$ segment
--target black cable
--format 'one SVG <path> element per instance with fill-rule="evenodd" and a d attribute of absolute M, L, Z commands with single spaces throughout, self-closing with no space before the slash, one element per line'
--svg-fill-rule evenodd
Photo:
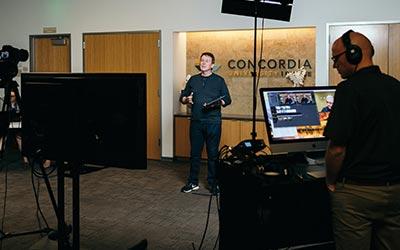
<path fill-rule="evenodd" d="M 206 222 L 205 229 L 204 229 L 202 237 L 198 250 L 201 250 L 203 244 L 205 239 L 206 234 L 207 234 L 210 218 L 211 209 L 212 199 L 215 195 L 216 199 L 217 209 L 218 221 L 220 220 L 219 213 L 220 215 L 219 199 L 219 194 L 218 192 L 214 192 L 209 195 L 210 197 L 208 207 Z M 214 248 L 215 250 L 219 240 L 219 231 L 217 237 L 213 250 Z"/>
<path fill-rule="evenodd" d="M 36 183 L 37 186 L 36 191 L 37 195 L 35 195 L 36 207 L 36 217 L 38 224 L 40 230 L 42 227 L 42 222 L 39 216 L 41 216 L 41 217 L 47 229 L 48 227 L 49 229 L 47 221 L 43 213 L 42 212 L 39 201 L 40 195 L 40 189 L 41 187 L 39 178 L 38 180 L 37 178 Z M 32 179 L 32 175 L 31 173 L 31 177 Z M 33 184 L 33 181 L 32 182 Z"/>
<path fill-rule="evenodd" d="M 4 230 L 5 217 L 6 213 L 6 203 L 7 199 L 8 185 L 8 165 L 5 165 L 5 169 L 4 184 L 4 191 L 3 206 L 2 217 L 1 221 L 0 234 L 4 234 L 5 237 L 6 233 L 2 230 Z M 4 162 L 2 161 L 1 161 L 2 163 Z"/>
<path fill-rule="evenodd" d="M 45 169 L 48 169 L 49 171 L 50 172 L 46 173 L 47 177 L 50 178 L 56 177 L 56 172 L 55 174 L 56 166 L 54 165 L 50 165 L 50 167 Z M 43 176 L 43 173 L 35 168 L 35 164 L 33 164 L 34 165 L 31 165 L 32 170 L 34 175 L 38 178 L 45 178 L 45 176 Z M 44 160 L 42 159 L 40 159 L 36 161 L 38 161 L 38 164 L 36 165 L 43 164 Z M 34 158 L 33 160 L 31 160 L 35 162 L 35 160 Z M 53 174 L 54 172 L 54 175 L 51 174 Z M 40 166 L 39 167 L 40 169 Z"/>
<path fill-rule="evenodd" d="M 49 227 L 46 219 L 40 207 L 39 201 L 39 197 L 38 192 L 35 187 L 33 175 L 33 171 L 31 171 L 31 179 L 32 183 L 33 191 L 35 195 L 35 200 L 37 209 L 36 213 L 36 217 L 38 221 L 39 229 L 39 230 L 27 232 L 17 233 L 4 233 L 3 228 L 4 228 L 6 209 L 7 194 L 8 186 L 8 165 L 6 165 L 5 178 L 5 188 L 3 208 L 3 215 L 2 217 L 0 233 L 2 234 L 0 240 L 4 239 L 2 238 L 7 238 L 17 236 L 21 236 L 36 233 L 44 233 L 46 234 L 51 231 Z M 42 228 L 41 222 L 40 219 L 39 215 L 40 214 L 42 219 L 46 226 L 46 228 Z M 33 168 L 34 162 L 30 161 L 29 160 L 29 164 L 31 168 L 32 170 Z M 0 249 L 2 249 L 2 240 L 1 242 Z M 39 190 L 40 186 L 38 186 Z"/>
<path fill-rule="evenodd" d="M 217 209 L 218 220 L 220 223 L 220 212 L 219 197 L 218 193 L 215 195 L 216 199 Z M 217 238 L 214 245 L 213 249 L 217 249 L 218 241 L 219 243 L 220 234 L 220 230 L 218 230 L 218 233 Z"/>
<path fill-rule="evenodd" d="M 212 199 L 215 195 L 216 198 L 217 208 L 218 221 L 220 220 L 220 216 L 219 198 L 219 194 L 218 187 L 211 187 L 210 193 L 209 197 L 210 197 L 208 206 L 206 222 L 205 229 L 204 229 L 202 237 L 198 250 L 202 250 L 201 249 L 205 240 L 205 237 L 207 233 L 209 224 L 211 209 Z M 226 145 L 225 145 L 219 150 L 218 154 L 217 159 L 221 159 L 221 154 L 223 158 L 228 156 L 227 155 L 230 151 L 230 147 Z M 215 250 L 219 240 L 219 231 L 217 237 L 213 250 L 214 248 Z M 192 246 L 193 250 L 195 250 L 195 247 L 193 242 L 192 241 Z M 214 192 L 214 190 L 215 189 L 218 191 Z"/>
<path fill-rule="evenodd" d="M 36 209 L 36 216 L 38 221 L 39 227 L 39 229 L 42 229 L 41 226 L 40 218 L 38 217 L 38 213 L 40 214 L 42 219 L 45 224 L 47 229 L 49 228 L 49 226 L 45 217 L 41 209 L 39 201 L 39 198 L 40 182 L 38 178 L 38 183 L 37 188 L 36 190 L 34 179 L 34 166 L 34 162 L 30 162 L 31 168 L 31 181 L 35 197 Z"/>
<path fill-rule="evenodd" d="M 38 201 L 40 197 L 40 181 L 38 178 L 36 181 L 36 186 L 35 188 L 32 174 L 32 170 L 31 172 L 31 182 L 34 192 L 35 196 L 35 200 L 36 208 L 35 215 L 38 225 L 39 229 L 42 229 L 42 222 L 39 216 L 41 215 L 44 220 L 44 221 L 47 226 L 47 222 L 41 210 L 40 205 L 38 202 Z"/>
<path fill-rule="evenodd" d="M 209 221 L 211 208 L 211 204 L 213 195 L 210 195 L 209 203 L 208 208 L 206 223 L 205 228 L 203 232 L 203 234 L 198 250 L 201 250 L 201 248 L 204 242 L 205 238 L 208 228 Z"/>
<path fill-rule="evenodd" d="M 7 138 L 10 133 L 10 123 L 13 119 L 12 112 L 11 96 L 11 92 L 14 92 L 16 99 L 16 110 L 14 110 L 17 114 L 21 109 L 21 99 L 17 87 L 17 83 L 14 81 L 12 81 L 5 86 L 5 94 L 4 101 L 2 107 L 2 112 L 7 112 L 7 116 L 4 121 L 6 125 L 4 132 L 4 136 L 0 137 L 1 142 L 0 153 L 0 163 L 3 164 L 4 155 L 6 150 L 7 144 Z M 9 233 L 4 233 L 4 227 L 6 211 L 7 198 L 8 186 L 8 163 L 5 166 L 4 196 L 3 209 L 1 223 L 0 234 L 1 232 L 0 238 L 1 242 L 0 247 L 2 250 L 2 239 L 15 236 L 19 236 L 31 234 L 36 233 L 41 233 L 45 231 L 43 230 L 36 231 L 17 233 L 13 234 Z M 47 222 L 40 208 L 37 193 L 33 184 L 33 189 L 35 196 L 37 207 L 46 225 L 48 226 Z M 37 214 L 37 218 L 39 222 L 39 229 L 41 226 L 40 219 Z M 33 169 L 34 161 L 30 162 L 31 169 Z M 31 174 L 32 183 L 33 182 L 33 178 Z M 1 166 L 0 170 L 4 169 Z"/>
<path fill-rule="evenodd" d="M 218 156 L 219 154 L 218 159 L 225 159 L 227 158 L 229 153 L 230 153 L 230 147 L 226 145 L 224 145 L 219 151 Z"/>

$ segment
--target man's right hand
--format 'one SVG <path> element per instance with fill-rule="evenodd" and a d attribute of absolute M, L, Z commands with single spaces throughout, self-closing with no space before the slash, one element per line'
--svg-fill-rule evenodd
<path fill-rule="evenodd" d="M 193 99 L 193 92 L 191 92 L 189 96 L 186 97 L 186 103 L 193 104 L 194 104 Z"/>

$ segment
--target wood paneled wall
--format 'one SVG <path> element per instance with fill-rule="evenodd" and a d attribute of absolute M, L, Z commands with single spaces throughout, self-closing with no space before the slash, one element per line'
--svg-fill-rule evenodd
<path fill-rule="evenodd" d="M 202 52 L 208 51 L 213 53 L 216 58 L 216 64 L 219 68 L 216 73 L 224 77 L 229 87 L 232 98 L 232 105 L 222 110 L 226 114 L 251 115 L 253 111 L 252 99 L 253 95 L 253 79 L 250 73 L 254 70 L 251 64 L 254 60 L 254 30 L 237 30 L 232 31 L 192 32 L 187 33 L 187 63 L 186 68 L 187 74 L 193 75 L 198 73 L 198 69 L 194 66 L 199 64 L 199 58 Z M 285 78 L 286 72 L 296 71 L 306 63 L 310 67 L 305 67 L 308 73 L 304 82 L 306 86 L 311 86 L 315 85 L 315 67 L 316 35 L 314 26 L 305 28 L 271 29 L 257 30 L 257 62 L 262 57 L 261 68 L 257 71 L 261 73 L 258 83 L 258 88 L 263 87 L 294 86 L 289 79 Z M 257 115 L 262 116 L 261 104 L 257 95 L 258 102 L 256 111 Z"/>

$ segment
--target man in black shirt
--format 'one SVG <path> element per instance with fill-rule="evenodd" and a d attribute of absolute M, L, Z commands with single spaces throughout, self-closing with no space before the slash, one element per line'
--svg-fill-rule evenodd
<path fill-rule="evenodd" d="M 332 48 L 333 67 L 337 69 L 344 81 L 338 84 L 335 94 L 335 100 L 323 135 L 330 139 L 325 157 L 327 170 L 326 183 L 331 195 L 331 200 L 334 236 L 337 249 L 400 249 L 400 158 L 398 154 L 400 139 L 400 114 L 398 108 L 398 102 L 400 95 L 400 84 L 398 80 L 381 72 L 379 67 L 374 65 L 372 60 L 374 49 L 369 39 L 362 34 L 349 30 L 333 43 Z"/>
<path fill-rule="evenodd" d="M 200 164 L 204 143 L 206 144 L 208 163 L 207 181 L 208 185 L 207 188 L 213 193 L 218 191 L 215 180 L 216 176 L 216 163 L 218 155 L 218 150 L 221 134 L 221 108 L 231 104 L 231 99 L 230 94 L 224 79 L 212 71 L 215 61 L 214 54 L 205 51 L 200 57 L 200 65 L 201 73 L 193 76 L 190 78 L 180 96 L 180 102 L 184 104 L 188 104 L 192 105 L 191 111 L 190 134 L 190 143 L 191 147 L 190 160 L 190 173 L 187 184 L 180 191 L 187 193 L 199 189 L 199 178 Z M 209 105 L 206 104 L 221 97 L 221 99 Z"/>

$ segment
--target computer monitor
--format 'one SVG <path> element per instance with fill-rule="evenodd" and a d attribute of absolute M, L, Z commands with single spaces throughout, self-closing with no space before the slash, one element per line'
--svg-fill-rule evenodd
<path fill-rule="evenodd" d="M 311 87 L 293 88 L 294 87 L 279 88 L 260 88 L 261 99 L 271 153 L 274 154 L 325 151 L 327 144 L 327 139 L 322 135 L 331 109 L 327 107 L 332 105 L 334 100 L 335 86 L 315 86 Z"/>
<path fill-rule="evenodd" d="M 45 159 L 65 161 L 78 161 L 85 164 L 137 169 L 147 169 L 147 126 L 146 93 L 146 74 L 142 73 L 23 73 L 21 77 L 21 96 L 23 153 L 31 157 L 41 157 Z"/>

